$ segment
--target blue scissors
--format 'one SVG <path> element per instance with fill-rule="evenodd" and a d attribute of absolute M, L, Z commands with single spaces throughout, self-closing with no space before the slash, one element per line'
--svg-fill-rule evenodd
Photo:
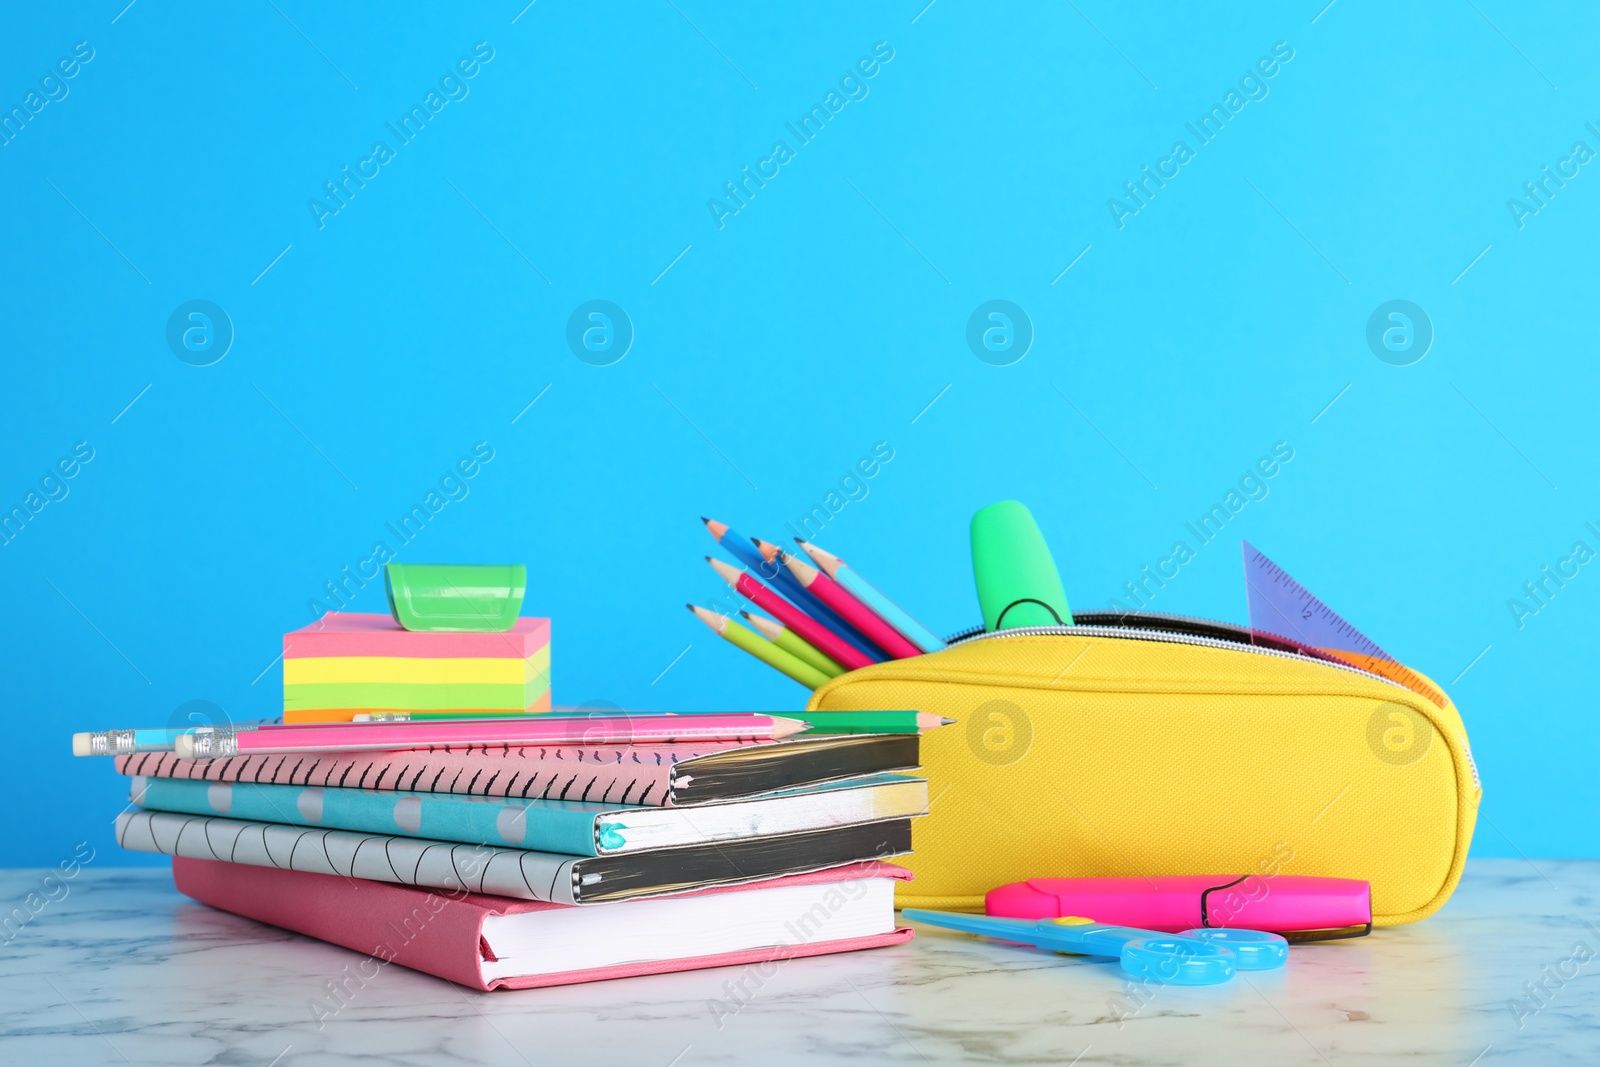
<path fill-rule="evenodd" d="M 1279 935 L 1259 931 L 1219 928 L 1192 929 L 1176 935 L 1121 926 L 1101 924 L 1076 916 L 1035 921 L 905 908 L 903 917 L 930 925 L 1027 944 L 1054 951 L 1120 958 L 1122 969 L 1130 975 L 1176 985 L 1212 985 L 1230 980 L 1238 970 L 1264 970 L 1283 966 L 1287 959 L 1288 943 Z"/>

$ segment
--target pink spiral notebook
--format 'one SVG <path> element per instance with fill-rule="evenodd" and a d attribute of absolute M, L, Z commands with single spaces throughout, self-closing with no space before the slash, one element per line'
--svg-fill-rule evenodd
<path fill-rule="evenodd" d="M 780 741 L 708 741 L 658 745 L 520 746 L 487 749 L 480 745 L 456 744 L 388 752 L 311 753 L 183 759 L 168 751 L 116 756 L 118 774 L 228 782 L 431 792 L 464 795 L 660 806 L 679 806 L 771 792 L 862 775 L 911 770 L 920 764 L 918 735 L 816 736 Z"/>
<path fill-rule="evenodd" d="M 460 895 L 338 876 L 177 857 L 172 863 L 177 889 L 201 903 L 368 954 L 371 968 L 392 962 L 480 990 L 534 988 L 704 968 L 745 965 L 899 944 L 912 938 L 912 930 L 895 926 L 893 884 L 913 877 L 907 869 L 883 862 L 867 862 L 737 887 L 715 889 L 669 897 L 582 908 L 466 893 Z"/>

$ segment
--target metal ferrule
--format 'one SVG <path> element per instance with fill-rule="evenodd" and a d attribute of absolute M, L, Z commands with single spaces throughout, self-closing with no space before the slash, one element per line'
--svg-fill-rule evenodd
<path fill-rule="evenodd" d="M 193 757 L 198 758 L 207 758 L 230 757 L 238 754 L 237 732 L 231 729 L 217 729 L 192 735 L 193 743 Z"/>
<path fill-rule="evenodd" d="M 135 740 L 135 731 L 130 729 L 98 731 L 90 735 L 90 754 L 95 756 L 132 754 L 136 751 Z"/>

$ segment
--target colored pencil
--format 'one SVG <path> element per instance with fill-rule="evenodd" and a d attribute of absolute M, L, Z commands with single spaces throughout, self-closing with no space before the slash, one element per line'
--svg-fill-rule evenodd
<path fill-rule="evenodd" d="M 746 611 L 739 612 L 758 633 L 776 646 L 808 664 L 828 677 L 835 677 L 845 672 L 843 667 L 787 628 L 776 622 Z"/>
<path fill-rule="evenodd" d="M 742 535 L 724 523 L 702 516 L 701 520 L 715 541 L 732 555 L 739 562 L 748 567 L 763 580 L 780 582 L 778 568 L 763 560 Z"/>
<path fill-rule="evenodd" d="M 195 731 L 196 727 L 177 728 L 136 728 L 74 733 L 72 737 L 73 756 L 118 755 L 136 753 L 171 751 L 179 735 Z"/>
<path fill-rule="evenodd" d="M 836 556 L 798 537 L 794 539 L 818 568 L 873 610 L 910 641 L 927 653 L 947 647 L 945 642 L 870 583 L 855 569 Z"/>
<path fill-rule="evenodd" d="M 364 723 L 301 729 L 258 730 L 245 732 L 222 730 L 178 737 L 174 751 L 179 758 L 329 751 L 406 750 L 446 744 L 471 744 L 494 748 L 536 745 L 659 744 L 686 741 L 780 739 L 805 729 L 804 720 L 761 714 L 738 713 L 685 716 L 659 715 L 611 716 L 507 722 L 466 721 L 423 723 Z"/>
<path fill-rule="evenodd" d="M 277 724 L 275 720 L 250 720 L 223 726 L 207 725 L 184 727 L 136 728 L 73 733 L 72 738 L 74 756 L 117 755 L 152 752 L 172 752 L 180 735 L 223 729 L 243 731 L 267 728 Z"/>
<path fill-rule="evenodd" d="M 355 723 L 442 721 L 502 721 L 510 719 L 525 719 L 536 718 L 540 720 L 568 717 L 554 712 L 532 714 L 526 711 L 509 711 L 499 712 L 487 710 L 428 710 L 363 712 L 354 714 L 349 721 Z"/>
<path fill-rule="evenodd" d="M 827 682 L 829 676 L 780 647 L 725 616 L 691 604 L 687 605 L 694 614 L 711 629 L 730 643 L 810 689 L 814 690 Z"/>
<path fill-rule="evenodd" d="M 879 648 L 845 617 L 802 585 L 782 563 L 782 548 L 758 538 L 750 538 L 760 557 L 768 567 L 777 567 L 782 579 L 779 584 L 780 590 L 793 588 L 798 596 L 789 594 L 789 599 L 829 627 L 875 661 L 881 661 L 886 658 Z M 756 572 L 764 576 L 765 571 Z"/>
<path fill-rule="evenodd" d="M 74 755 L 115 755 L 150 752 L 172 752 L 177 739 L 180 735 L 228 730 L 233 732 L 315 729 L 359 723 L 437 720 L 473 720 L 500 721 L 523 718 L 543 720 L 610 714 L 629 714 L 625 712 L 576 712 L 533 715 L 525 711 L 499 713 L 489 710 L 452 710 L 448 711 L 386 711 L 358 713 L 349 721 L 329 722 L 284 723 L 275 719 L 246 721 L 231 724 L 184 727 L 141 728 L 73 733 Z"/>
<path fill-rule="evenodd" d="M 702 516 L 702 521 L 714 540 L 759 580 L 767 583 L 818 622 L 832 630 L 841 638 L 875 661 L 884 658 L 874 646 L 850 627 L 848 623 L 828 606 L 805 590 L 782 565 L 758 552 L 752 545 L 761 543 L 753 538 L 745 538 L 726 524 Z"/>
<path fill-rule="evenodd" d="M 780 559 L 803 585 L 845 617 L 872 641 L 895 659 L 911 658 L 922 654 L 921 650 L 909 641 L 879 616 L 819 570 L 786 553 L 780 553 Z"/>
<path fill-rule="evenodd" d="M 750 576 L 721 561 L 706 557 L 713 569 L 739 593 L 796 632 L 805 640 L 849 670 L 871 665 L 874 661 L 845 642 L 830 630 Z"/>
<path fill-rule="evenodd" d="M 645 711 L 618 709 L 565 708 L 556 708 L 547 713 L 513 713 L 434 711 L 385 711 L 361 713 L 344 725 L 398 722 L 459 721 L 475 720 L 493 722 L 520 721 L 537 721 L 542 722 L 598 719 L 648 715 L 657 716 L 725 715 L 732 712 L 707 710 L 699 711 Z"/>
<path fill-rule="evenodd" d="M 808 711 L 803 714 L 810 727 L 807 733 L 820 734 L 898 733 L 903 734 L 920 733 L 946 725 L 953 724 L 955 720 L 928 713 L 908 711 Z"/>
<path fill-rule="evenodd" d="M 478 712 L 358 712 L 350 716 L 351 723 L 431 723 L 435 721 L 465 721 L 469 720 L 494 721 L 509 718 L 535 718 L 527 712 L 498 712 L 488 709 Z M 550 718 L 550 712 L 538 712 L 538 718 Z M 309 726 L 311 723 L 293 723 L 294 726 Z"/>

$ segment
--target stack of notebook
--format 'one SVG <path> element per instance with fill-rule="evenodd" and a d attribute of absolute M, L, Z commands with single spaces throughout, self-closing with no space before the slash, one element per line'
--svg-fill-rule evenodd
<path fill-rule="evenodd" d="M 349 721 L 359 714 L 452 710 L 492 714 L 519 714 L 550 709 L 550 620 L 520 617 L 509 632 L 412 632 L 387 615 L 331 612 L 302 629 L 286 634 L 283 641 L 284 715 L 285 722 Z"/>
<path fill-rule="evenodd" d="M 806 956 L 896 943 L 912 936 L 895 925 L 892 886 L 910 873 L 883 861 L 911 850 L 911 819 L 926 812 L 926 780 L 903 773 L 918 767 L 919 736 L 914 732 L 643 744 L 512 746 L 440 744 L 397 751 L 249 754 L 207 759 L 149 751 L 116 757 L 137 809 L 118 817 L 117 840 L 129 849 L 172 854 L 177 888 L 199 901 L 482 989 L 536 986 Z"/>

